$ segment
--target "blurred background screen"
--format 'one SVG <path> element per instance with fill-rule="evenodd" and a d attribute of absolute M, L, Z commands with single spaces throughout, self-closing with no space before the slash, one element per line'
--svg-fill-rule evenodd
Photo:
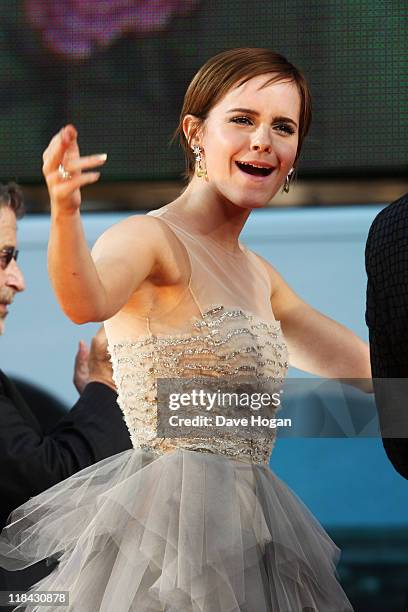
<path fill-rule="evenodd" d="M 183 156 L 177 143 L 170 146 L 169 142 L 176 127 L 185 89 L 195 72 L 209 57 L 225 49 L 241 46 L 269 47 L 283 54 L 304 72 L 311 86 L 314 105 L 312 130 L 305 144 L 299 169 L 301 176 L 363 175 L 369 177 L 403 173 L 407 166 L 408 118 L 408 55 L 407 50 L 408 6 L 405 0 L 310 0 L 306 1 L 190 0 L 111 1 L 77 0 L 1 0 L 0 57 L 0 130 L 3 145 L 0 150 L 0 180 L 14 179 L 24 183 L 35 183 L 41 180 L 41 154 L 52 134 L 68 121 L 77 125 L 82 153 L 106 152 L 110 155 L 102 177 L 110 181 L 166 180 L 179 178 L 184 168 Z"/>

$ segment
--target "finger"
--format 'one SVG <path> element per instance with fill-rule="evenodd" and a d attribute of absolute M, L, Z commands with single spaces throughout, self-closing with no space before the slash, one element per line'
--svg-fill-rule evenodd
<path fill-rule="evenodd" d="M 98 180 L 100 176 L 100 172 L 87 172 L 89 173 L 84 173 L 69 180 L 61 180 L 53 186 L 52 194 L 52 198 L 60 199 L 64 199 L 69 197 L 74 191 L 88 184 L 94 183 Z"/>
<path fill-rule="evenodd" d="M 53 136 L 50 141 L 43 153 L 43 162 L 45 162 L 49 156 L 50 153 L 55 145 L 56 142 L 60 137 L 62 130 L 62 128 L 58 133 Z"/>
<path fill-rule="evenodd" d="M 96 335 L 95 333 L 95 337 L 98 341 L 107 343 L 107 339 L 105 329 L 105 327 L 103 323 L 98 329 Z"/>
<path fill-rule="evenodd" d="M 42 168 L 44 176 L 47 177 L 47 174 L 51 172 L 57 168 L 62 161 L 67 146 L 63 137 L 64 131 L 63 127 L 51 140 L 47 148 L 43 154 L 43 168 Z"/>
<path fill-rule="evenodd" d="M 82 367 L 83 363 L 87 362 L 89 350 L 85 342 L 81 340 L 79 343 L 77 352 L 75 358 L 75 368 Z"/>
<path fill-rule="evenodd" d="M 70 141 L 72 136 L 77 134 L 75 127 L 71 125 L 66 126 L 61 128 L 51 139 L 43 153 L 43 160 L 48 157 L 53 152 L 59 141 L 64 142 L 69 146 L 69 142 L 66 142 L 68 135 Z"/>
<path fill-rule="evenodd" d="M 93 155 L 79 158 L 75 159 L 71 159 L 67 162 L 64 165 L 65 170 L 71 173 L 74 173 L 82 170 L 91 169 L 98 166 L 102 165 L 106 162 L 107 158 L 107 154 L 96 154 L 98 155 Z"/>
<path fill-rule="evenodd" d="M 89 351 L 88 347 L 85 341 L 84 340 L 80 340 L 79 343 L 79 353 L 82 355 L 87 358 Z"/>
<path fill-rule="evenodd" d="M 70 145 L 72 141 L 77 139 L 78 133 L 75 127 L 71 124 L 67 124 L 66 126 L 62 128 L 62 138 L 65 146 L 69 146 Z"/>
<path fill-rule="evenodd" d="M 104 328 L 104 325 L 101 325 L 92 339 L 91 346 L 91 353 L 96 356 L 100 359 L 105 359 L 107 355 L 107 339 Z"/>
<path fill-rule="evenodd" d="M 95 354 L 102 355 L 106 352 L 107 348 L 107 343 L 105 339 L 97 335 L 96 334 L 92 340 L 91 345 L 91 351 Z"/>
<path fill-rule="evenodd" d="M 72 157 L 74 157 L 76 151 L 79 155 L 79 149 L 77 143 L 77 132 L 73 125 L 68 125 L 61 129 L 52 139 L 49 145 L 43 155 L 43 172 L 44 176 L 57 169 L 60 163 L 62 163 L 65 153 L 69 151 Z"/>

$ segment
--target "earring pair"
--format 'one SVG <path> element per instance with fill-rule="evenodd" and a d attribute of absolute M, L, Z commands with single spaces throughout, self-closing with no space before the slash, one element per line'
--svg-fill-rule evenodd
<path fill-rule="evenodd" d="M 203 156 L 203 149 L 198 145 L 193 145 L 193 151 L 194 155 L 196 164 L 196 174 L 198 178 L 208 178 L 208 177 Z M 294 168 L 292 167 L 285 179 L 283 190 L 284 193 L 288 193 L 290 189 L 290 185 L 294 171 Z"/>

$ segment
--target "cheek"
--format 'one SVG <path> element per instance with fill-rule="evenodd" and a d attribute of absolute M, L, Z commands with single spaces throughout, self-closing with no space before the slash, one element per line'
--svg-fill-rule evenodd
<path fill-rule="evenodd" d="M 281 140 L 276 143 L 275 147 L 275 151 L 280 160 L 282 165 L 292 165 L 296 157 L 298 141 L 297 139 L 290 142 L 286 140 Z"/>
<path fill-rule="evenodd" d="M 228 129 L 228 126 L 220 126 L 207 132 L 207 143 L 203 142 L 206 155 L 207 165 L 211 165 L 216 171 L 230 166 L 232 157 L 237 157 L 245 148 L 246 139 L 244 134 L 234 130 Z"/>

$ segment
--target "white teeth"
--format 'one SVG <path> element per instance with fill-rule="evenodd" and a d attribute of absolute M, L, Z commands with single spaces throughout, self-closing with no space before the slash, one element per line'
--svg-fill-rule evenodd
<path fill-rule="evenodd" d="M 269 167 L 263 166 L 259 166 L 255 164 L 247 163 L 249 162 L 240 162 L 242 161 L 238 162 L 239 163 L 245 165 L 254 167 L 259 168 L 271 169 Z"/>

